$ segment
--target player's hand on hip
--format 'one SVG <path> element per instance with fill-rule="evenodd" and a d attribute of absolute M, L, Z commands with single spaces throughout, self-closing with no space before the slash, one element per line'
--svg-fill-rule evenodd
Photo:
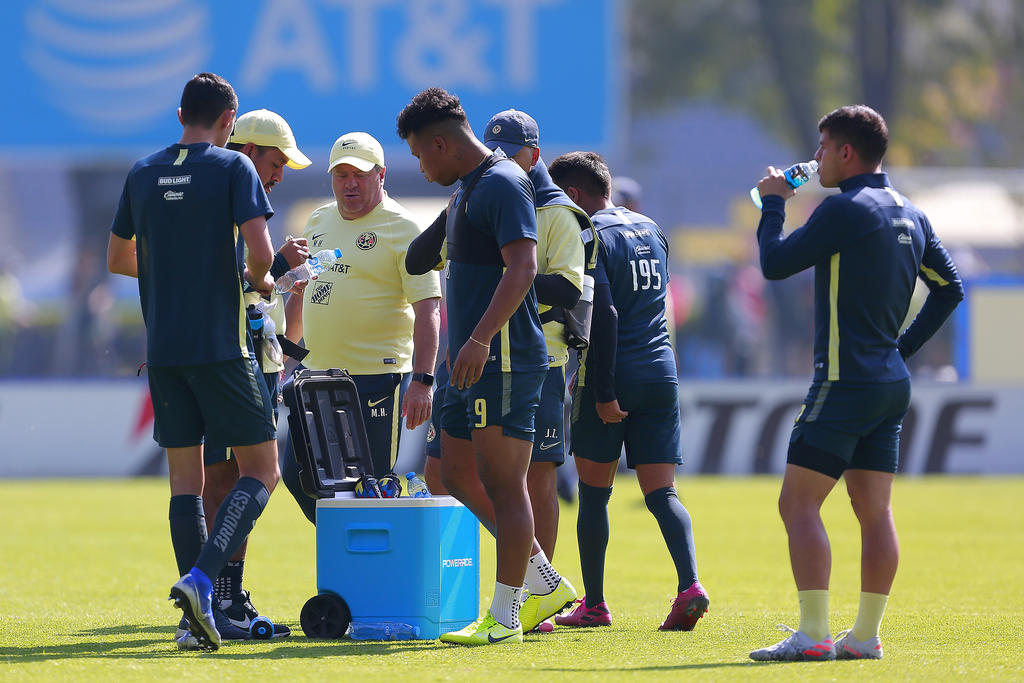
<path fill-rule="evenodd" d="M 759 192 L 762 197 L 773 195 L 782 196 L 783 199 L 788 199 L 795 196 L 795 191 L 786 180 L 784 174 L 783 170 L 770 166 L 766 169 L 768 174 L 758 182 L 757 187 Z"/>
<path fill-rule="evenodd" d="M 289 237 L 279 251 L 287 262 L 290 269 L 295 268 L 309 258 L 310 254 L 308 247 L 306 238 L 297 238 Z"/>
<path fill-rule="evenodd" d="M 458 389 L 466 389 L 478 381 L 482 375 L 483 369 L 488 359 L 490 351 L 490 347 L 469 339 L 460 350 L 454 363 L 451 368 L 450 384 Z"/>
<path fill-rule="evenodd" d="M 412 430 L 430 419 L 432 404 L 432 393 L 431 388 L 417 381 L 413 381 L 406 392 L 402 403 L 402 415 L 405 419 L 407 429 Z"/>
<path fill-rule="evenodd" d="M 609 402 L 597 402 L 595 405 L 599 418 L 606 424 L 619 423 L 628 416 L 628 412 L 621 409 L 616 398 Z"/>

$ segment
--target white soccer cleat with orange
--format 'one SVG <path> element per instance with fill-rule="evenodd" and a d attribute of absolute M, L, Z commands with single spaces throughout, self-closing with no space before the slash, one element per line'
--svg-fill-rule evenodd
<path fill-rule="evenodd" d="M 816 641 L 806 634 L 802 632 L 780 624 L 778 629 L 790 632 L 791 636 L 776 644 L 750 653 L 750 658 L 756 661 L 824 661 L 836 659 L 836 648 L 830 635 L 819 641 Z"/>
<path fill-rule="evenodd" d="M 854 637 L 851 629 L 839 633 L 835 644 L 837 659 L 883 659 L 883 649 L 880 640 L 877 636 L 861 641 Z"/>

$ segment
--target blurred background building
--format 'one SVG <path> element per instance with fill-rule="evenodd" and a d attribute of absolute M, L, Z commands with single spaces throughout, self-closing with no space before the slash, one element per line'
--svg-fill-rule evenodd
<path fill-rule="evenodd" d="M 5 63 L 0 124 L 0 380 L 132 378 L 146 355 L 136 282 L 105 271 L 108 231 L 126 172 L 135 159 L 179 139 L 175 111 L 183 84 L 198 71 L 215 71 L 233 82 L 243 111 L 268 107 L 287 118 L 313 167 L 293 172 L 272 192 L 274 242 L 302 233 L 308 212 L 332 197 L 325 163 L 334 138 L 351 130 L 367 130 L 385 144 L 389 193 L 430 221 L 448 192 L 426 182 L 395 130 L 395 116 L 416 91 L 436 84 L 460 95 L 477 133 L 493 113 L 513 106 L 539 120 L 544 158 L 575 149 L 596 149 L 607 157 L 619 190 L 664 228 L 672 247 L 671 287 L 680 375 L 687 379 L 810 377 L 811 371 L 811 272 L 770 284 L 759 275 L 754 234 L 759 215 L 747 195 L 769 164 L 785 166 L 815 154 L 818 117 L 838 106 L 863 101 L 888 119 L 892 139 L 886 167 L 896 186 L 927 212 L 969 286 L 967 303 L 912 363 L 915 376 L 947 380 L 1024 380 L 1013 341 L 1024 326 L 1024 3 L 1011 0 L 80 0 L 10 0 L 0 4 L 0 53 Z M 787 227 L 798 226 L 826 193 L 812 182 L 790 203 Z"/>

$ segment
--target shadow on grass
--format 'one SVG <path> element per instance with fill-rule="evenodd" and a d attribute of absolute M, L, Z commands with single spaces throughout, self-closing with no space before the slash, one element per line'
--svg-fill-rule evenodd
<path fill-rule="evenodd" d="M 246 659 L 257 657 L 264 659 L 304 659 L 313 657 L 363 655 L 382 655 L 423 651 L 439 649 L 436 641 L 395 641 L 383 642 L 340 640 L 311 640 L 302 636 L 263 641 L 227 641 L 216 653 L 188 653 L 179 651 L 172 639 L 173 632 L 166 627 L 125 625 L 117 627 L 88 629 L 76 632 L 70 636 L 128 636 L 146 633 L 160 633 L 159 637 L 105 640 L 85 639 L 78 642 L 55 645 L 39 645 L 22 647 L 0 646 L 0 660 L 10 664 L 37 662 L 58 659 L 157 659 L 186 656 L 190 654 L 204 654 L 221 659 Z"/>
<path fill-rule="evenodd" d="M 750 668 L 760 664 L 752 661 L 746 662 L 725 662 L 690 664 L 638 666 L 624 665 L 620 666 L 598 667 L 591 664 L 582 672 L 590 674 L 622 672 L 640 672 L 681 671 L 726 668 Z M 539 672 L 544 671 L 569 674 L 581 673 L 581 668 L 565 667 L 537 667 L 533 670 Z"/>

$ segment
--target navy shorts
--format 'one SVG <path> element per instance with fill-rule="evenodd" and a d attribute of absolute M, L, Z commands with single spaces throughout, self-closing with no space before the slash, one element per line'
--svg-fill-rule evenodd
<path fill-rule="evenodd" d="M 673 382 L 661 382 L 617 387 L 619 407 L 630 414 L 620 423 L 604 424 L 597 414 L 593 390 L 590 386 L 576 387 L 573 393 L 573 404 L 571 422 L 572 452 L 574 456 L 601 463 L 612 463 L 619 459 L 624 445 L 626 453 L 626 461 L 629 468 L 647 464 L 682 464 L 680 433 L 680 414 L 678 400 L 678 385 Z"/>
<path fill-rule="evenodd" d="M 535 440 L 530 462 L 552 462 L 558 465 L 564 464 L 566 449 L 564 441 L 565 427 L 565 385 L 564 366 L 549 368 L 542 388 L 540 402 L 535 415 L 535 432 L 538 436 Z M 441 458 L 440 433 L 440 419 L 448 377 L 447 365 L 441 364 L 445 371 L 438 370 L 437 378 L 443 378 L 444 384 L 437 387 L 434 394 L 434 407 L 426 441 L 426 457 Z"/>
<path fill-rule="evenodd" d="M 405 393 L 411 381 L 411 373 L 388 373 L 376 375 L 352 375 L 360 398 L 363 421 L 366 431 L 375 473 L 388 473 L 393 471 L 397 458 L 401 433 L 401 408 Z"/>
<path fill-rule="evenodd" d="M 468 389 L 457 389 L 450 385 L 446 388 L 441 418 L 441 427 L 454 438 L 471 439 L 471 430 L 500 425 L 505 436 L 533 442 L 535 431 L 535 416 L 547 370 L 533 372 L 503 372 L 485 375 Z"/>
<path fill-rule="evenodd" d="M 267 387 L 271 403 L 273 421 L 276 429 L 279 416 L 279 405 L 278 398 L 280 394 L 279 382 L 280 374 L 278 371 L 273 373 L 263 373 L 262 375 Z M 229 460 L 232 456 L 231 449 L 223 446 L 212 446 L 206 443 L 204 446 L 204 466 L 208 466 Z"/>
<path fill-rule="evenodd" d="M 909 407 L 911 391 L 909 379 L 888 383 L 856 383 L 821 381 L 813 383 L 802 406 L 791 435 L 788 462 L 838 478 L 844 469 L 861 469 L 896 473 L 899 459 L 899 437 L 903 419 Z"/>
<path fill-rule="evenodd" d="M 565 405 L 565 366 L 549 368 L 542 389 L 540 403 L 536 413 L 535 426 L 537 437 L 534 441 L 531 462 L 552 462 L 560 465 L 564 463 L 566 450 L 565 439 L 564 409 Z"/>
<path fill-rule="evenodd" d="M 154 438 L 162 448 L 186 448 L 205 443 L 212 447 L 241 446 L 253 445 L 277 438 L 269 392 L 255 361 L 246 357 L 212 363 L 181 366 L 160 367 L 148 366 L 148 379 L 154 411 Z"/>

